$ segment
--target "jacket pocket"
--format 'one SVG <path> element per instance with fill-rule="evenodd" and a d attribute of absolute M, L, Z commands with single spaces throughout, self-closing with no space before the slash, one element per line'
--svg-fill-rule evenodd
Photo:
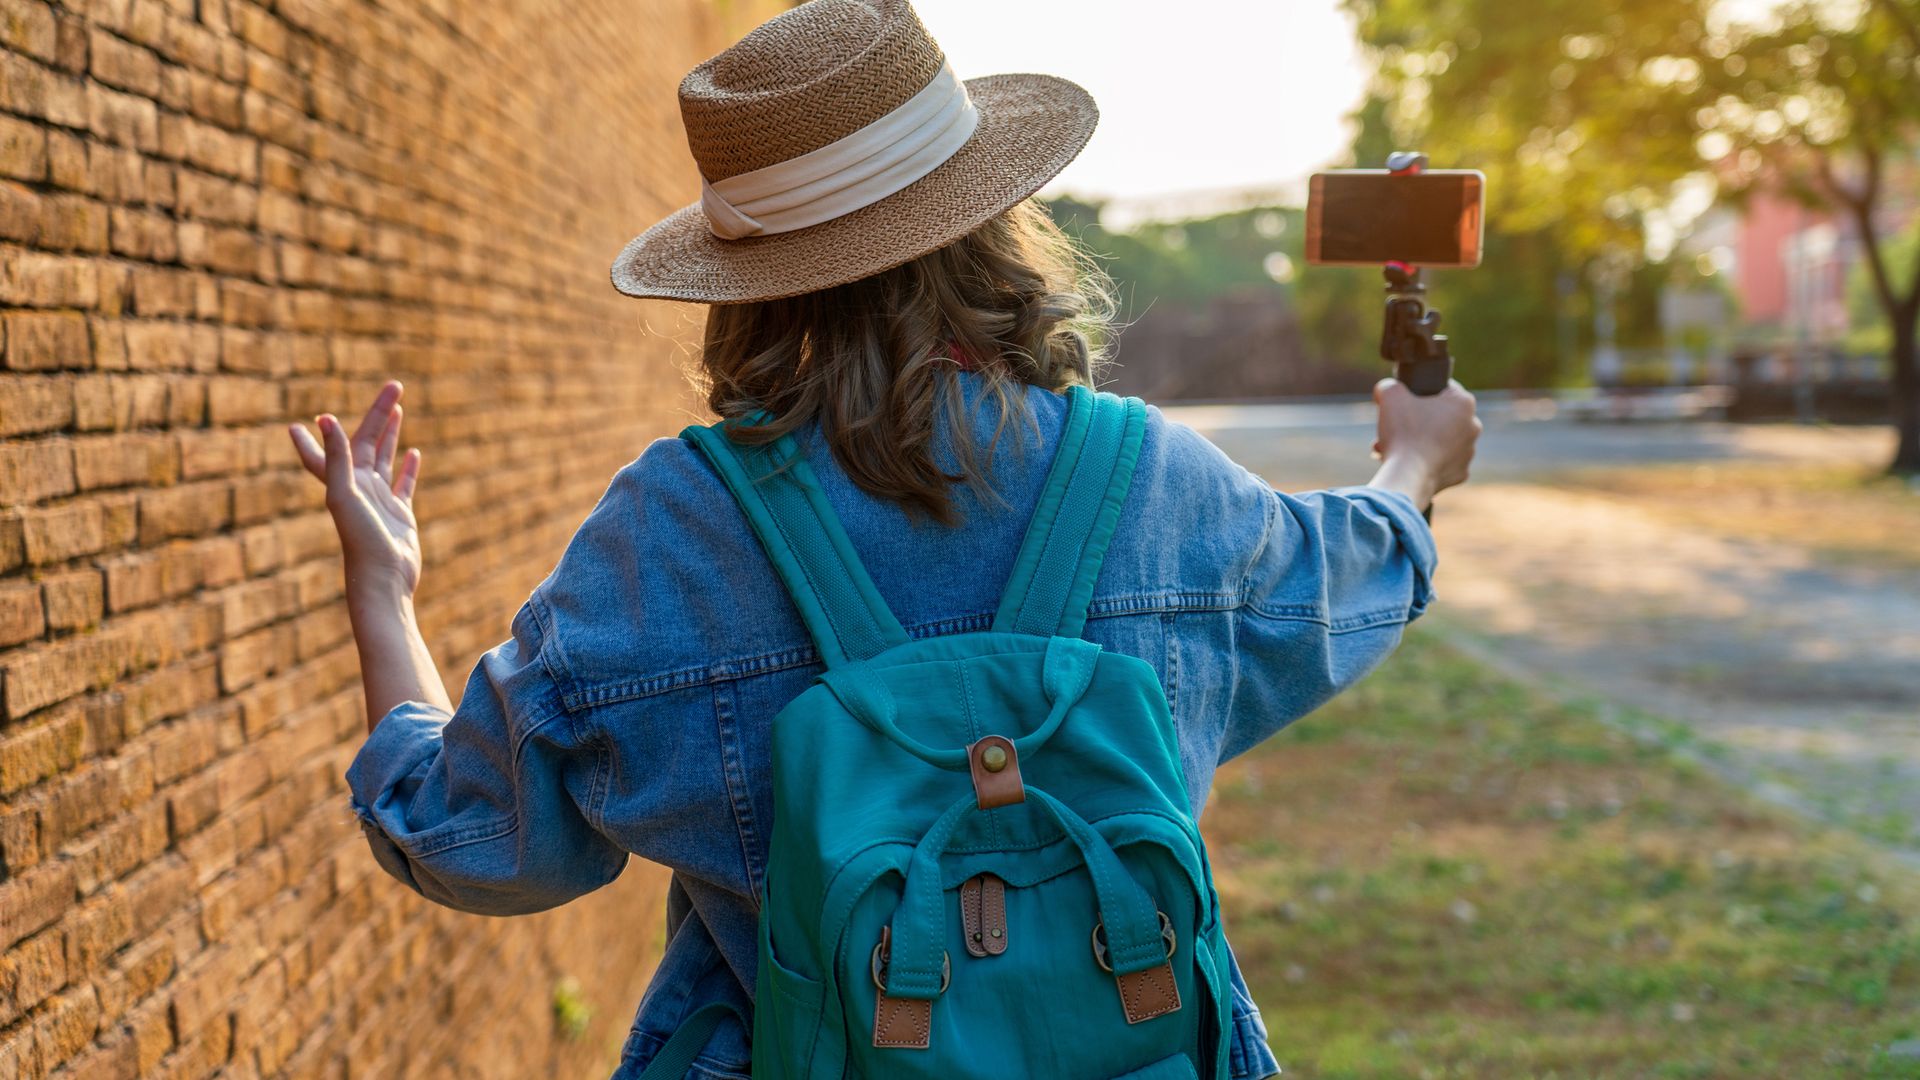
<path fill-rule="evenodd" d="M 1190 1059 L 1185 1054 L 1177 1054 L 1152 1064 L 1120 1075 L 1111 1080 L 1197 1080 L 1197 1073 Z"/>
<path fill-rule="evenodd" d="M 806 977 L 781 963 L 773 947 L 764 918 L 760 927 L 759 974 L 756 995 L 753 1040 L 753 1074 L 757 1080 L 789 1077 L 802 1078 L 809 1077 L 821 1020 L 824 982 Z"/>

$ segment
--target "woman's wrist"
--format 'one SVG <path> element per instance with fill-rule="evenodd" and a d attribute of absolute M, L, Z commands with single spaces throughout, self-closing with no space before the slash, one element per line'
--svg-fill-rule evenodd
<path fill-rule="evenodd" d="M 411 609 L 413 594 L 412 584 L 401 570 L 394 567 L 378 565 L 360 565 L 348 559 L 345 564 L 345 593 L 350 606 L 359 605 L 382 608 L 404 605 Z"/>
<path fill-rule="evenodd" d="M 1423 459 L 1410 455 L 1391 455 L 1384 460 L 1368 486 L 1384 490 L 1395 491 L 1405 495 L 1412 501 L 1417 509 L 1424 510 L 1430 505 L 1437 490 L 1435 471 Z"/>

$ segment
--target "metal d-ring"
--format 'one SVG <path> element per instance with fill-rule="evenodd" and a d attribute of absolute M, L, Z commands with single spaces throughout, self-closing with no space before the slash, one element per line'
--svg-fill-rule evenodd
<path fill-rule="evenodd" d="M 1092 932 L 1092 949 L 1097 962 L 1104 972 L 1112 973 L 1113 969 L 1108 959 L 1108 952 L 1104 931 L 1104 920 L 1097 920 Z M 1166 954 L 1169 959 L 1173 956 L 1177 948 L 1177 935 L 1169 917 L 1162 911 L 1157 911 L 1161 924 L 1161 936 L 1166 945 Z"/>
<path fill-rule="evenodd" d="M 874 984 L 879 991 L 884 994 L 890 949 L 890 927 L 884 927 L 881 939 L 875 946 L 871 955 L 870 968 Z M 943 994 L 948 990 L 951 980 L 950 954 L 943 949 L 943 960 L 942 981 L 939 993 Z"/>

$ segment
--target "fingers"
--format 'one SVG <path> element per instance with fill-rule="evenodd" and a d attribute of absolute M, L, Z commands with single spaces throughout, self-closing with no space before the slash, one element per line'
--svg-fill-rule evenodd
<path fill-rule="evenodd" d="M 320 444 L 303 423 L 289 424 L 289 434 L 303 465 L 309 473 L 324 483 L 327 479 L 325 453 Z"/>
<path fill-rule="evenodd" d="M 358 426 L 352 438 L 353 451 L 360 460 L 371 462 L 376 461 L 377 445 L 384 429 L 391 422 L 393 406 L 400 400 L 403 388 L 398 380 L 389 380 L 381 389 Z"/>
<path fill-rule="evenodd" d="M 402 407 L 396 403 L 391 407 L 388 419 L 380 436 L 374 461 L 374 466 L 377 474 L 390 485 L 394 482 L 392 467 L 402 421 Z"/>
<path fill-rule="evenodd" d="M 1376 404 L 1383 405 L 1391 398 L 1403 398 L 1411 396 L 1411 392 L 1403 382 L 1390 377 L 1379 380 L 1373 388 L 1373 396 Z"/>
<path fill-rule="evenodd" d="M 323 414 L 318 420 L 324 442 L 326 479 L 329 495 L 344 495 L 352 491 L 353 452 L 344 429 L 337 418 L 329 414 Z"/>
<path fill-rule="evenodd" d="M 393 483 L 393 489 L 396 495 L 403 500 L 412 500 L 420 469 L 422 457 L 420 449 L 415 448 L 409 450 L 403 459 L 397 476 Z"/>

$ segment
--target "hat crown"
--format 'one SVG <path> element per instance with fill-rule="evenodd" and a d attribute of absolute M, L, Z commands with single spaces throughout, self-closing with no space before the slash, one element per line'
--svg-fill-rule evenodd
<path fill-rule="evenodd" d="M 775 165 L 836 142 L 897 109 L 935 78 L 946 59 L 906 0 L 813 0 L 767 21 L 731 47 L 696 67 L 680 84 L 679 97 L 690 149 L 703 175 L 712 182 Z"/>

